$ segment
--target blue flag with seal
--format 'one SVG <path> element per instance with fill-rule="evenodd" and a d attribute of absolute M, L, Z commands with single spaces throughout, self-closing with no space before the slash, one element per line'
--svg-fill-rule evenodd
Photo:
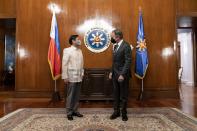
<path fill-rule="evenodd" d="M 139 79 L 143 79 L 145 77 L 146 71 L 148 67 L 148 57 L 146 44 L 145 39 L 144 31 L 143 18 L 141 10 L 140 12 L 139 21 L 138 30 L 137 39 L 136 54 L 136 61 L 135 70 L 135 74 Z"/>

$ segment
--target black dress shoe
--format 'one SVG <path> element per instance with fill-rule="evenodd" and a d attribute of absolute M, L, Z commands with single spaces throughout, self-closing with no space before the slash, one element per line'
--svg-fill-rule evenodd
<path fill-rule="evenodd" d="M 120 116 L 120 113 L 118 113 L 114 112 L 110 117 L 111 120 L 113 120 Z"/>
<path fill-rule="evenodd" d="M 72 115 L 67 115 L 68 120 L 71 120 L 69 121 L 73 120 L 73 119 Z"/>
<path fill-rule="evenodd" d="M 128 119 L 127 114 L 122 114 L 122 121 L 127 121 Z"/>
<path fill-rule="evenodd" d="M 78 112 L 75 112 L 74 111 L 73 116 L 82 117 L 84 116 Z"/>

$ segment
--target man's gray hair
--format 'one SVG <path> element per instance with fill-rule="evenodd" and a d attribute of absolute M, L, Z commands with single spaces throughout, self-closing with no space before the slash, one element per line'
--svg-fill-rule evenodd
<path fill-rule="evenodd" d="M 116 29 L 112 31 L 115 35 L 120 37 L 120 39 L 123 39 L 123 34 L 121 30 L 117 29 Z"/>

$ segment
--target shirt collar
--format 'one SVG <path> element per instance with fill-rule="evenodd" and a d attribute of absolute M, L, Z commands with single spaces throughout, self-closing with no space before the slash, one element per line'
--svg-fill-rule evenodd
<path fill-rule="evenodd" d="M 71 48 L 75 50 L 79 49 L 78 48 L 72 45 L 71 44 Z"/>
<path fill-rule="evenodd" d="M 118 44 L 117 42 L 118 47 L 120 47 L 121 43 L 122 45 L 123 40 L 121 40 Z"/>

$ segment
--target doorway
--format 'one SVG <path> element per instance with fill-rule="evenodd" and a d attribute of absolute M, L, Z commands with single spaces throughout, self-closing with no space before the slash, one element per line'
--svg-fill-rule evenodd
<path fill-rule="evenodd" d="M 0 91 L 13 91 L 15 87 L 15 50 L 16 26 L 16 19 L 0 19 Z"/>
<path fill-rule="evenodd" d="M 180 83 L 183 84 L 190 86 L 196 87 L 197 85 L 197 48 L 196 41 L 197 17 L 193 17 L 183 16 L 178 18 L 178 24 L 177 35 L 179 46 L 179 52 L 180 52 L 178 60 L 179 60 L 179 72 L 181 69 L 181 74 Z"/>

